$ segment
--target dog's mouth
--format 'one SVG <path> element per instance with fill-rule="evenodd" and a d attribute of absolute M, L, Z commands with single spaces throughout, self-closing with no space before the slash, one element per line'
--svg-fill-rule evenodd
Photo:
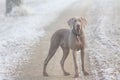
<path fill-rule="evenodd" d="M 74 35 L 79 36 L 81 35 L 81 30 L 80 25 L 75 25 L 77 26 L 73 28 L 72 31 Z"/>

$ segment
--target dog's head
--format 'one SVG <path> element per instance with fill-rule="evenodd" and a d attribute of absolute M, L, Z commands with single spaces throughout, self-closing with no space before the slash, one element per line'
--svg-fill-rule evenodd
<path fill-rule="evenodd" d="M 73 29 L 74 27 L 75 31 L 80 32 L 81 32 L 82 29 L 83 31 L 83 27 L 84 29 L 87 24 L 87 22 L 85 18 L 79 17 L 81 18 L 74 18 L 76 17 L 72 18 L 69 20 L 68 21 L 68 25 L 71 26 L 69 27 Z"/>

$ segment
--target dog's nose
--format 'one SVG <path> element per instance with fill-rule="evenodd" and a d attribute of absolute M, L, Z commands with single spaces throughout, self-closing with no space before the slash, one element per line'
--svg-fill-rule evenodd
<path fill-rule="evenodd" d="M 80 28 L 80 25 L 79 24 L 75 25 L 78 27 L 76 28 Z"/>

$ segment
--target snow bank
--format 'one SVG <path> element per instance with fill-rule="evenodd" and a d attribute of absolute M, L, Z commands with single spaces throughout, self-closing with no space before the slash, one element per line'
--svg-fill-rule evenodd
<path fill-rule="evenodd" d="M 24 5 L 22 5 L 14 7 L 10 13 L 6 15 L 9 16 L 24 16 L 31 15 L 33 13 L 31 9 Z"/>
<path fill-rule="evenodd" d="M 117 4 L 115 4 L 119 1 L 109 0 L 94 0 L 94 2 L 92 8 L 92 13 L 94 13 L 94 17 L 92 14 L 93 19 L 95 19 L 93 24 L 91 28 L 93 29 L 92 32 L 92 36 L 95 36 L 91 38 L 95 39 L 91 42 L 95 42 L 92 45 L 89 43 L 90 46 L 92 46 L 92 48 L 89 48 L 90 55 L 90 59 L 92 71 L 93 76 L 95 76 L 95 80 L 118 80 L 120 79 L 119 74 L 120 76 L 120 63 L 119 65 L 120 60 L 119 55 L 120 57 L 120 46 L 118 43 L 117 45 L 118 39 L 114 36 L 116 36 L 115 34 L 111 34 L 111 30 L 115 31 L 115 28 L 119 28 L 119 24 L 118 22 L 120 18 L 115 16 L 119 14 L 115 13 L 115 11 L 119 8 L 116 8 Z M 118 38 L 120 35 L 117 35 Z M 89 33 L 91 34 L 90 31 Z M 97 5 L 94 5 L 95 4 Z"/>
<path fill-rule="evenodd" d="M 48 25 L 51 22 L 55 20 L 64 9 L 67 9 L 68 5 L 69 6 L 77 0 L 46 0 L 45 2 L 41 0 L 26 0 L 27 6 L 29 6 L 33 11 L 34 9 L 34 13 L 30 15 L 25 16 L 21 16 L 7 17 L 3 16 L 3 10 L 0 10 L 2 14 L 0 16 L 0 36 L 0 78 L 1 80 L 6 79 L 12 80 L 13 79 L 18 76 L 19 76 L 16 72 L 16 68 L 17 68 L 24 63 L 25 63 L 28 61 L 32 51 L 31 52 L 30 46 L 35 45 L 33 44 L 37 41 L 39 41 L 40 37 L 44 36 L 44 27 Z M 14 8 L 12 12 L 12 15 L 17 15 L 22 14 L 22 15 L 26 14 L 30 14 L 24 11 L 26 11 L 26 8 L 20 7 L 18 8 Z M 32 4 L 30 3 L 28 2 L 32 2 Z M 3 7 L 5 6 L 0 6 Z"/>

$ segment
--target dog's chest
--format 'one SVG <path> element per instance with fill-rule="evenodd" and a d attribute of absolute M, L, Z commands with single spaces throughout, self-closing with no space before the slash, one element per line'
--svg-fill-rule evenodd
<path fill-rule="evenodd" d="M 81 37 L 76 37 L 72 38 L 69 42 L 69 45 L 72 50 L 77 50 L 77 51 L 81 49 L 83 46 L 83 44 L 80 38 Z"/>
<path fill-rule="evenodd" d="M 75 42 L 74 48 L 76 49 L 74 50 L 80 50 L 82 46 L 82 43 L 80 39 L 77 39 Z"/>

